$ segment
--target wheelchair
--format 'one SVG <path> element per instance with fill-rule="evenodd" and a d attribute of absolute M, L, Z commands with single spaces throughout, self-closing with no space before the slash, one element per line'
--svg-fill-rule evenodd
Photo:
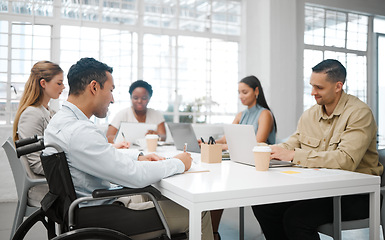
<path fill-rule="evenodd" d="M 56 153 L 48 156 L 41 155 L 41 161 L 49 187 L 49 191 L 41 202 L 41 208 L 26 219 L 19 227 L 16 231 L 12 239 L 17 240 L 23 239 L 31 228 L 38 222 L 42 222 L 46 229 L 48 239 L 57 240 L 75 240 L 98 239 L 119 240 L 140 239 L 187 239 L 186 233 L 176 234 L 171 236 L 169 228 L 157 200 L 161 199 L 161 193 L 150 185 L 144 188 L 134 189 L 124 187 L 120 187 L 109 189 L 98 189 L 93 192 L 92 196 L 77 198 L 65 154 L 61 148 L 56 144 L 44 145 L 43 137 L 36 136 L 24 139 L 15 142 L 16 149 L 18 157 L 30 153 L 42 150 L 48 147 L 56 148 Z M 154 208 L 143 210 L 133 210 L 117 204 L 108 204 L 79 207 L 80 203 L 100 200 L 113 199 L 124 196 L 137 195 L 147 195 L 154 204 Z M 59 234 L 57 234 L 56 226 L 57 226 Z"/>

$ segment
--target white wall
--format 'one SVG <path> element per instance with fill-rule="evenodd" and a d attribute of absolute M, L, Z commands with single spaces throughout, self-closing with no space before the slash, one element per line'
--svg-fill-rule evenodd
<path fill-rule="evenodd" d="M 302 80 L 296 77 L 296 67 L 302 64 L 302 60 L 297 59 L 297 49 L 296 2 L 292 0 L 248 0 L 246 3 L 246 15 L 245 46 L 241 54 L 246 54 L 245 62 L 244 76 L 252 74 L 259 78 L 263 86 L 268 103 L 272 110 L 276 118 L 278 129 L 277 138 L 283 138 L 292 134 L 295 130 L 298 118 L 297 113 L 302 107 Z M 297 102 L 297 96 L 301 96 L 301 103 Z"/>
<path fill-rule="evenodd" d="M 325 6 L 331 8 L 346 9 L 370 15 L 385 16 L 385 0 L 245 0 L 244 19 L 245 28 L 243 32 L 241 55 L 240 77 L 252 74 L 257 76 L 261 80 L 267 100 L 276 118 L 278 126 L 277 138 L 284 138 L 291 134 L 295 131 L 298 120 L 303 110 L 303 52 L 304 6 L 305 2 Z"/>

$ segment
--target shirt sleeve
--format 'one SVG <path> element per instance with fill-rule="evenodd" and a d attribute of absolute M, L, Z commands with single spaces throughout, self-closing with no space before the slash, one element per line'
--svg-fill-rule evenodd
<path fill-rule="evenodd" d="M 72 134 L 68 151 L 70 163 L 74 168 L 99 178 L 104 179 L 110 182 L 128 187 L 143 187 L 156 182 L 168 176 L 178 173 L 184 172 L 184 164 L 178 159 L 173 159 L 157 161 L 137 161 L 139 151 L 133 151 L 121 152 L 115 149 L 112 145 L 107 143 L 105 138 L 96 131 L 91 126 L 82 126 L 82 129 L 79 129 Z"/>
<path fill-rule="evenodd" d="M 19 139 L 27 138 L 36 135 L 43 136 L 45 127 L 44 126 L 44 122 L 45 120 L 43 116 L 38 113 L 35 109 L 32 110 L 28 108 L 21 114 L 18 125 L 18 133 Z M 40 155 L 41 151 L 32 153 L 26 155 L 29 165 L 31 169 L 35 174 L 44 175 L 44 172 L 41 163 L 40 159 Z"/>
<path fill-rule="evenodd" d="M 352 112 L 347 120 L 345 130 L 339 133 L 334 133 L 328 146 L 335 149 L 323 151 L 317 150 L 305 149 L 297 144 L 293 144 L 290 146 L 295 148 L 295 154 L 293 162 L 306 167 L 322 167 L 340 169 L 355 171 L 369 147 L 376 132 L 376 125 L 372 114 L 369 108 L 362 108 L 362 109 Z M 304 124 L 300 121 L 299 127 Z M 301 144 L 300 139 L 297 138 L 299 144 Z"/>

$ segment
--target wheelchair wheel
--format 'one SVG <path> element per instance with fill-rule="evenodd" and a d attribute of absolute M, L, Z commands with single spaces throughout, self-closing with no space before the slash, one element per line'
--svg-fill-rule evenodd
<path fill-rule="evenodd" d="M 53 240 L 133 240 L 130 238 L 126 235 L 114 230 L 102 228 L 84 228 L 82 229 L 78 229 L 64 233 L 52 239 Z"/>

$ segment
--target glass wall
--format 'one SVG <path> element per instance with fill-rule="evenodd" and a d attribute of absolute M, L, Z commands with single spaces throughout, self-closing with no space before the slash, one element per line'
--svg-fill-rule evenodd
<path fill-rule="evenodd" d="M 377 76 L 378 82 L 378 141 L 379 149 L 385 148 L 385 110 L 384 112 L 385 106 L 385 69 L 382 67 L 385 66 L 385 33 L 378 35 L 378 39 L 377 58 L 378 78 Z M 383 28 L 384 33 L 385 32 L 385 28 Z M 385 25 L 385 20 L 384 22 L 384 27 Z"/>
<path fill-rule="evenodd" d="M 111 105 L 107 119 L 95 119 L 98 123 L 109 122 L 120 109 L 130 106 L 129 86 L 134 81 L 140 78 L 151 83 L 154 89 L 154 95 L 148 106 L 163 111 L 167 121 L 205 122 L 210 123 L 226 121 L 230 123 L 237 110 L 237 92 L 239 48 L 241 23 L 240 18 L 242 4 L 240 0 L 214 0 L 210 1 L 196 0 L 91 0 L 83 1 L 61 0 L 30 0 L 26 1 L 1 1 L 0 6 L 0 124 L 11 124 L 19 100 L 33 64 L 40 60 L 50 60 L 59 63 L 66 75 L 70 66 L 82 57 L 93 57 L 115 68 L 113 74 L 116 87 L 114 91 L 115 104 Z M 59 100 L 64 101 L 68 94 L 68 85 Z"/>

